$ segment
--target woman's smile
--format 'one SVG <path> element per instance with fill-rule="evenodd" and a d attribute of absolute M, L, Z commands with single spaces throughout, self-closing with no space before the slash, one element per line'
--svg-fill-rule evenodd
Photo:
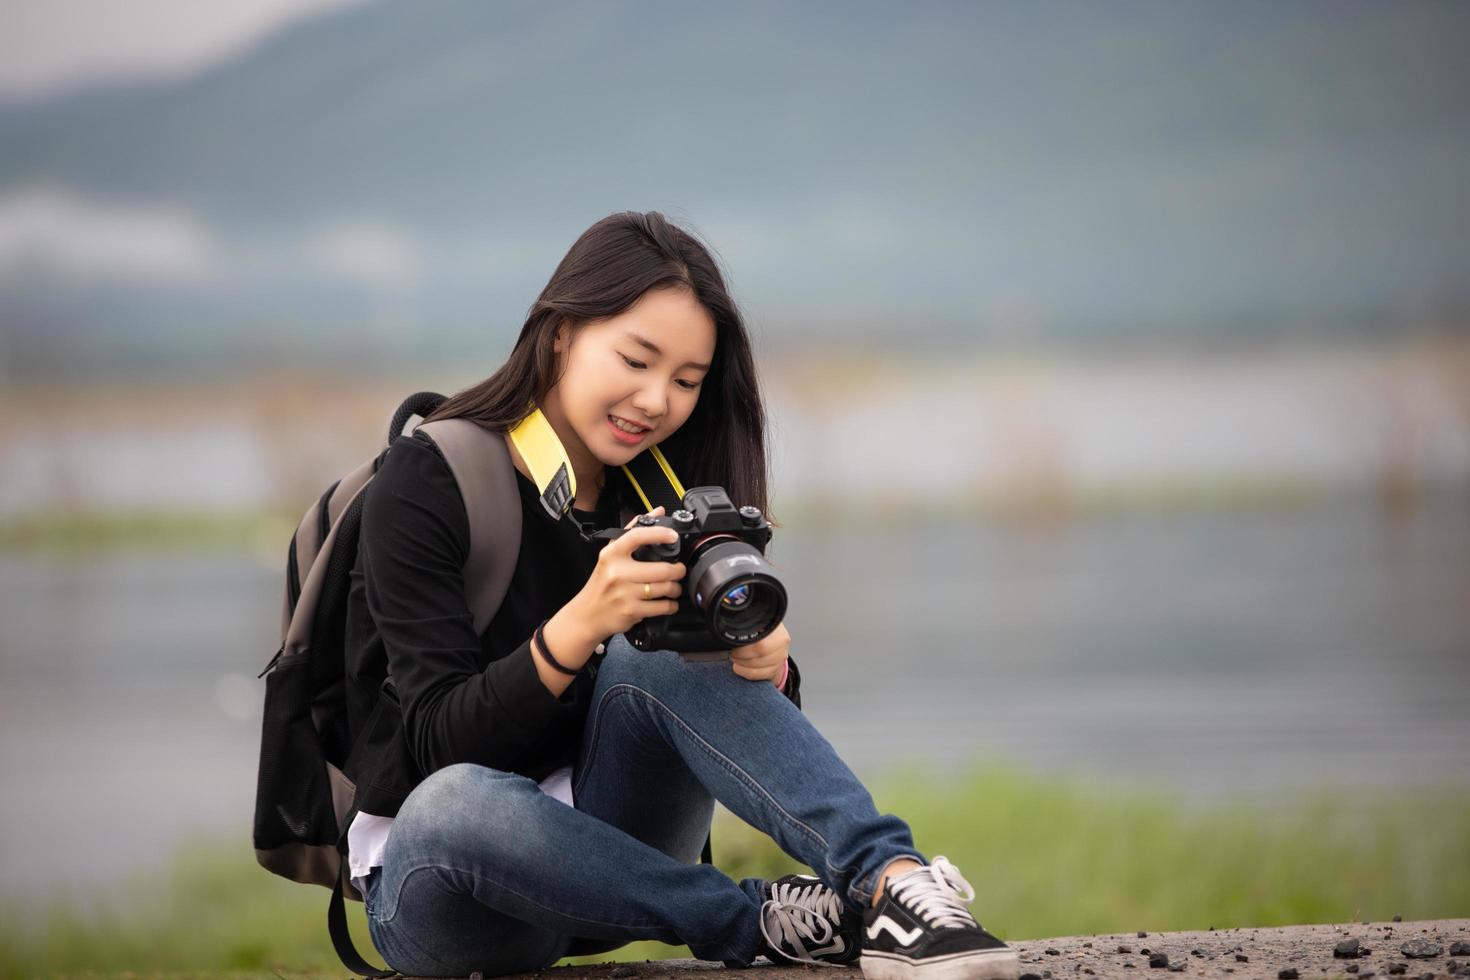
<path fill-rule="evenodd" d="M 640 428 L 636 431 L 629 431 L 636 427 L 631 423 L 616 416 L 607 416 L 609 429 L 620 443 L 627 445 L 635 445 L 642 441 L 645 435 L 651 430 L 647 428 Z"/>

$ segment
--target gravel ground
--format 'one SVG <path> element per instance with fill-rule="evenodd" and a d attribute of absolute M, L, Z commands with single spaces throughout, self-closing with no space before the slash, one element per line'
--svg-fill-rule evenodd
<path fill-rule="evenodd" d="M 1340 980 L 1399 977 L 1409 980 L 1449 979 L 1470 980 L 1470 918 L 1426 921 L 1361 923 L 1266 928 L 1232 928 L 1193 932 L 1105 934 L 1013 942 L 1021 957 L 1022 980 L 1061 980 L 1101 978 L 1141 980 L 1155 970 L 1159 980 L 1172 975 L 1230 977 L 1235 980 L 1319 980 L 1327 976 Z M 679 959 L 634 963 L 560 967 L 519 977 L 564 980 L 572 978 L 681 978 L 697 972 L 726 970 L 719 962 Z M 765 977 L 817 974 L 834 979 L 862 976 L 858 969 L 767 964 L 762 959 L 750 968 Z"/>

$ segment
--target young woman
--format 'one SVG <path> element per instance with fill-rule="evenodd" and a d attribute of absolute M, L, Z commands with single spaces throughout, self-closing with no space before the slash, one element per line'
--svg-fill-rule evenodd
<path fill-rule="evenodd" d="M 349 871 L 365 902 L 372 941 L 391 967 L 403 973 L 432 976 L 493 975 L 544 969 L 564 956 L 606 951 L 641 938 L 688 945 L 696 956 L 742 967 L 757 959 L 861 966 L 868 978 L 1015 978 L 1016 955 L 971 918 L 972 888 L 944 856 L 927 863 L 900 818 L 878 813 L 867 790 L 800 710 L 799 682 L 784 625 L 721 661 L 690 661 L 672 650 L 637 650 L 623 634 L 643 619 L 675 612 L 685 566 L 632 558 L 634 548 L 676 537 L 669 528 L 642 526 L 621 466 L 656 444 L 685 486 L 722 486 L 735 504 L 768 509 L 764 410 L 744 324 L 706 247 L 656 213 L 616 213 L 596 223 L 573 244 L 530 312 L 508 361 L 493 376 L 445 401 L 429 419 L 462 417 L 506 435 L 521 492 L 523 531 L 517 566 L 505 598 L 481 636 L 473 629 L 461 577 L 470 537 L 464 506 L 446 463 L 424 432 L 397 439 L 367 490 L 349 610 L 349 646 L 378 647 L 400 704 L 399 731 L 371 781 L 376 798 L 401 797 L 395 812 L 359 813 L 349 829 Z M 817 874 L 735 881 L 699 859 L 717 799 Z M 549 515 L 525 461 L 508 435 L 534 404 L 550 423 L 575 473 L 575 500 L 562 520 Z M 598 549 L 572 520 L 630 531 Z"/>

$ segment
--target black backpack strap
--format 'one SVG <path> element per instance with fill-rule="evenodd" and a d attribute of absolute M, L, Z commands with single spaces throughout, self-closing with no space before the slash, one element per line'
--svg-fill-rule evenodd
<path fill-rule="evenodd" d="M 335 881 L 328 911 L 328 929 L 334 948 L 342 963 L 357 975 L 383 980 L 400 975 L 395 970 L 377 968 L 368 963 L 357 951 L 349 934 L 345 910 L 344 885 L 350 872 L 347 849 L 348 830 L 357 812 L 355 803 L 347 815 L 346 826 L 339 837 L 337 848 L 339 855 L 339 872 Z"/>

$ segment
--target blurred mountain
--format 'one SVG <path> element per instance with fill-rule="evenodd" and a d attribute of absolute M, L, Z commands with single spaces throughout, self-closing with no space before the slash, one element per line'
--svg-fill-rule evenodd
<path fill-rule="evenodd" d="M 767 328 L 766 340 L 1034 338 L 1368 329 L 1470 309 L 1470 5 L 1413 3 L 1145 3 L 613 2 L 440 1 L 367 4 L 295 24 L 241 56 L 183 81 L 102 85 L 0 109 L 0 358 L 50 368 L 72 357 L 205 357 L 270 352 L 328 356 L 348 339 L 355 356 L 470 343 L 504 348 L 563 252 L 587 225 L 615 209 L 660 209 L 705 236 L 717 249 L 748 312 Z"/>

